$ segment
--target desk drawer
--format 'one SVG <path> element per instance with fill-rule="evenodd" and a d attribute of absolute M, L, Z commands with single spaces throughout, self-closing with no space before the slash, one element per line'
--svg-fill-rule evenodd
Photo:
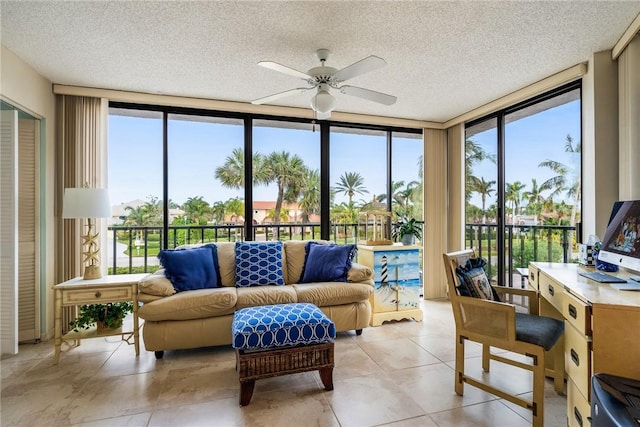
<path fill-rule="evenodd" d="M 123 286 L 121 287 L 112 287 L 108 289 L 81 289 L 63 292 L 63 305 L 97 304 L 102 303 L 122 301 L 131 301 L 133 298 L 133 293 L 132 286 Z"/>
<path fill-rule="evenodd" d="M 578 331 L 584 335 L 591 336 L 591 307 L 567 292 L 566 291 L 563 298 L 562 309 L 561 311 L 564 318 L 572 324 Z"/>
<path fill-rule="evenodd" d="M 545 274 L 541 272 L 538 276 L 538 280 L 541 294 L 547 301 L 559 311 L 562 312 L 562 306 L 564 290 L 563 286 L 555 281 Z"/>
<path fill-rule="evenodd" d="M 572 380 L 583 395 L 589 397 L 590 393 L 591 363 L 591 342 L 566 320 L 564 333 L 565 339 L 565 366 L 567 374 Z"/>
<path fill-rule="evenodd" d="M 580 392 L 570 378 L 567 382 L 567 411 L 568 427 L 586 427 L 590 426 L 590 421 L 587 419 L 590 417 L 591 409 L 588 401 Z"/>

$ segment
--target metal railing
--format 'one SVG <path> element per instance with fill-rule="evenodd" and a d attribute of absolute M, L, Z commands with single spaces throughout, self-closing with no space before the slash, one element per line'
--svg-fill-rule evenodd
<path fill-rule="evenodd" d="M 163 234 L 164 230 L 162 226 L 108 226 L 109 238 L 108 262 L 109 274 L 122 274 L 136 272 L 147 272 L 155 270 L 159 264 L 156 254 L 163 249 L 171 249 L 186 244 L 245 241 L 245 230 L 243 225 L 233 224 L 221 225 L 169 225 L 168 230 L 168 248 L 163 247 L 164 238 Z M 311 240 L 320 239 L 320 223 L 295 224 L 287 223 L 285 224 L 271 224 L 253 225 L 252 230 L 252 240 L 260 241 L 283 240 Z M 332 223 L 330 231 L 330 239 L 341 244 L 357 243 L 357 237 L 363 224 L 351 223 Z"/>
<path fill-rule="evenodd" d="M 575 239 L 575 227 L 559 225 L 518 225 L 506 224 L 505 229 L 505 257 L 506 283 L 509 287 L 513 285 L 513 277 L 518 268 L 527 268 L 530 261 L 565 262 L 573 262 L 573 251 Z M 487 270 L 491 277 L 495 275 L 497 268 L 497 224 L 485 224 L 467 223 L 465 229 L 465 247 L 474 249 L 478 256 L 487 259 Z"/>

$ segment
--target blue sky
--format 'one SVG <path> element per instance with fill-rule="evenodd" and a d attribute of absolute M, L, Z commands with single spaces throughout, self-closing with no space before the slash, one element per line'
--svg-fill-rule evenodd
<path fill-rule="evenodd" d="M 242 190 L 225 189 L 215 178 L 215 169 L 223 164 L 234 148 L 241 148 L 243 144 L 243 129 L 240 122 L 230 124 L 177 120 L 169 120 L 169 199 L 180 204 L 190 197 L 201 196 L 208 202 L 224 201 L 234 197 L 242 197 Z M 162 197 L 162 123 L 160 119 L 141 118 L 111 115 L 109 119 L 109 188 L 112 205 L 128 202 L 135 199 L 146 200 L 148 196 Z M 355 195 L 354 200 L 369 200 L 375 195 L 385 192 L 386 180 L 386 137 L 382 132 L 377 135 L 362 135 L 349 133 L 333 132 L 332 136 L 331 157 L 331 186 L 335 184 L 343 172 L 358 172 L 364 177 L 364 186 L 371 192 L 364 195 Z M 308 167 L 320 169 L 320 156 L 319 129 L 313 132 L 309 124 L 306 129 L 292 129 L 267 126 L 255 126 L 253 136 L 254 152 L 265 154 L 283 150 L 300 156 Z M 393 166 L 393 179 L 406 181 L 419 180 L 417 158 L 422 154 L 422 143 L 421 134 L 413 138 L 394 138 Z M 265 186 L 254 186 L 254 200 L 275 200 L 277 195 L 275 185 Z M 335 198 L 337 203 L 348 200 L 345 196 L 340 195 Z"/>
<path fill-rule="evenodd" d="M 565 144 L 568 133 L 573 139 L 573 145 L 580 141 L 580 101 L 573 101 L 506 124 L 505 134 L 505 162 L 506 182 L 511 183 L 519 181 L 527 186 L 523 191 L 531 190 L 531 179 L 536 178 L 538 185 L 555 175 L 550 169 L 537 166 L 542 162 L 548 160 L 558 161 L 572 168 L 574 173 L 580 174 L 579 156 L 565 152 Z M 497 149 L 497 132 L 494 128 L 475 135 L 470 138 L 483 147 L 486 152 L 495 154 Z M 497 180 L 497 166 L 493 163 L 486 161 L 473 167 L 474 176 L 484 177 L 486 181 Z M 478 194 L 474 193 L 470 202 L 481 208 L 481 200 Z M 495 201 L 495 192 L 487 201 L 487 207 Z"/>

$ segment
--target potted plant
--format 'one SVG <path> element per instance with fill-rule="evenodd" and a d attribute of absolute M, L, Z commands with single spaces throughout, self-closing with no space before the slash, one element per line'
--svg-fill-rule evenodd
<path fill-rule="evenodd" d="M 132 311 L 134 305 L 130 302 L 118 302 L 115 303 L 84 305 L 80 307 L 78 317 L 69 324 L 76 332 L 82 329 L 89 329 L 91 325 L 96 324 L 98 330 L 107 329 L 115 329 L 122 326 L 123 320 L 126 315 Z"/>
<path fill-rule="evenodd" d="M 397 222 L 393 223 L 392 230 L 392 235 L 396 242 L 399 238 L 403 245 L 413 245 L 416 238 L 421 239 L 422 237 L 422 224 L 416 222 L 415 218 L 410 218 L 406 216 L 400 216 Z"/>

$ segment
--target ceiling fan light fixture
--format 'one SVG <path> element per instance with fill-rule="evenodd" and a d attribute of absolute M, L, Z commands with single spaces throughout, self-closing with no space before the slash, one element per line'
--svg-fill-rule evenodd
<path fill-rule="evenodd" d="M 314 111 L 321 113 L 328 113 L 332 111 L 335 107 L 335 98 L 326 90 L 320 89 L 311 99 L 311 106 Z"/>

